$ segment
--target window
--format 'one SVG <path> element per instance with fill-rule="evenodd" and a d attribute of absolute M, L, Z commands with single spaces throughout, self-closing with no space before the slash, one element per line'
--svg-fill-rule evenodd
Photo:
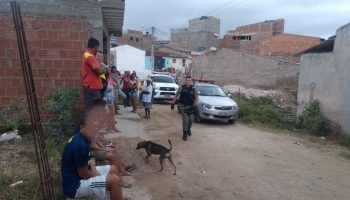
<path fill-rule="evenodd" d="M 186 59 L 182 59 L 182 66 L 185 67 L 186 63 Z"/>
<path fill-rule="evenodd" d="M 168 76 L 154 76 L 153 78 L 153 82 L 168 83 L 174 83 L 174 81 L 172 77 Z"/>
<path fill-rule="evenodd" d="M 133 41 L 133 37 L 130 37 L 130 41 Z"/>
<path fill-rule="evenodd" d="M 139 38 L 136 38 L 136 42 L 139 42 Z"/>
<path fill-rule="evenodd" d="M 176 59 L 173 59 L 173 63 L 176 63 Z"/>
<path fill-rule="evenodd" d="M 236 40 L 248 41 L 252 40 L 252 36 L 250 35 L 246 36 L 233 36 L 233 38 L 231 39 Z"/>

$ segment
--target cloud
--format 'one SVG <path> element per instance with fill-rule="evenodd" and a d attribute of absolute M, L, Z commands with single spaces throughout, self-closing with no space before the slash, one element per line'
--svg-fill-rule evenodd
<path fill-rule="evenodd" d="M 126 0 L 126 6 L 124 27 L 133 29 L 142 30 L 142 26 L 147 27 L 155 26 L 160 31 L 156 32 L 164 39 L 169 36 L 170 28 L 187 27 L 189 19 L 195 18 L 204 15 L 212 15 L 221 19 L 221 36 L 229 30 L 236 28 L 238 26 L 274 19 L 285 18 L 285 33 L 315 36 L 326 38 L 335 34 L 336 29 L 350 22 L 350 0 L 315 0 L 313 1 L 299 0 L 218 0 L 214 1 L 210 0 L 155 0 L 150 1 L 142 0 Z"/>

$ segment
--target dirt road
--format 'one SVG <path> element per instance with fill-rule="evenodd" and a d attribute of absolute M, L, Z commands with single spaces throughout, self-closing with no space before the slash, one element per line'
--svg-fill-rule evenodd
<path fill-rule="evenodd" d="M 139 167 L 134 174 L 134 192 L 134 196 L 144 199 L 166 200 L 175 199 L 204 199 L 213 200 L 217 199 L 270 200 L 307 200 L 311 199 L 324 200 L 350 200 L 350 161 L 339 156 L 339 147 L 320 145 L 306 141 L 291 135 L 265 132 L 251 128 L 241 124 L 229 125 L 217 123 L 195 124 L 192 130 L 193 135 L 187 142 L 181 141 L 181 119 L 177 111 L 170 111 L 170 105 L 155 105 L 151 111 L 152 120 L 143 119 L 146 133 L 156 142 L 168 146 L 167 138 L 173 142 L 173 154 L 178 171 L 176 176 L 172 176 L 173 168 L 166 160 L 164 172 L 157 172 L 159 165 L 158 156 L 152 156 L 149 163 L 145 164 L 143 157 L 147 154 L 143 151 L 130 151 L 136 161 Z M 136 140 L 133 144 L 123 143 L 122 139 L 118 141 L 125 145 L 120 148 L 127 148 L 127 145 L 135 145 Z"/>

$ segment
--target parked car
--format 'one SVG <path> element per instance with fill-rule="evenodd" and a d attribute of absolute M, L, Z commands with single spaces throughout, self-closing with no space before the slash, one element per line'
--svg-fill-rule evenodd
<path fill-rule="evenodd" d="M 194 84 L 198 92 L 199 97 L 199 101 L 196 107 L 195 118 L 195 122 L 201 122 L 202 119 L 210 120 L 225 121 L 229 123 L 234 124 L 237 119 L 239 109 L 237 103 L 230 98 L 222 89 L 222 88 L 214 84 L 206 83 L 199 83 Z"/>
<path fill-rule="evenodd" d="M 151 78 L 152 78 L 154 89 L 155 87 L 155 99 L 170 100 L 172 100 L 174 97 L 179 86 L 176 84 L 172 76 L 171 75 L 163 74 L 153 74 Z"/>

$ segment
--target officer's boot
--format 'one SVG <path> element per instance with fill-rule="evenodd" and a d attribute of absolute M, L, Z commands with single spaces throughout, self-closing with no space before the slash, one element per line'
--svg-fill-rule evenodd
<path fill-rule="evenodd" d="M 183 131 L 183 140 L 186 141 L 187 141 L 187 132 L 185 131 Z"/>

